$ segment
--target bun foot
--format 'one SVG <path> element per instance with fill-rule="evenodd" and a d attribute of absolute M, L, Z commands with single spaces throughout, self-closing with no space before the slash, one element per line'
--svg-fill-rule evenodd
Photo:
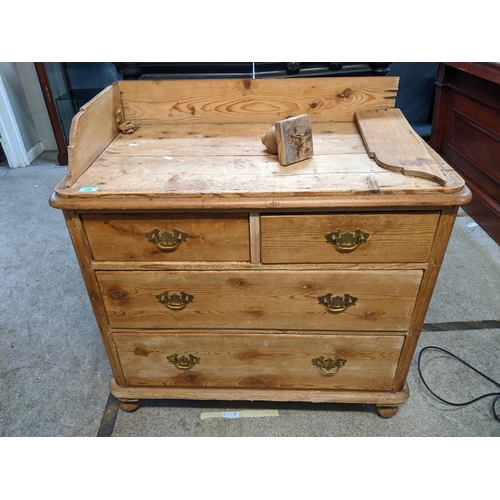
<path fill-rule="evenodd" d="M 130 412 L 134 411 L 138 408 L 140 404 L 140 400 L 138 399 L 125 399 L 121 398 L 119 399 L 118 399 L 120 406 L 124 411 Z"/>
<path fill-rule="evenodd" d="M 399 407 L 397 406 L 392 406 L 376 405 L 376 408 L 378 413 L 380 417 L 385 418 L 389 418 L 395 415 L 398 411 Z"/>

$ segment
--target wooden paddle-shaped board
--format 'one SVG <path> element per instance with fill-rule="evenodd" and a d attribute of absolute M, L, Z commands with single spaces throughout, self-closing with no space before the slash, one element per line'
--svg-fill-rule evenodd
<path fill-rule="evenodd" d="M 383 108 L 377 109 L 360 110 L 354 114 L 368 154 L 381 167 L 401 173 L 405 175 L 425 178 L 444 186 L 446 185 L 446 177 L 430 155 L 424 142 L 412 128 L 400 110 L 396 108 Z"/>

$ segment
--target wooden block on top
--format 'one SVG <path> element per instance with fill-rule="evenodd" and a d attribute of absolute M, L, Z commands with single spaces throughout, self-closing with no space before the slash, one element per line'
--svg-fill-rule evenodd
<path fill-rule="evenodd" d="M 278 121 L 275 124 L 278 155 L 280 164 L 284 166 L 313 157 L 313 144 L 311 122 L 309 115 L 305 114 L 296 117 L 292 117 L 284 120 Z"/>

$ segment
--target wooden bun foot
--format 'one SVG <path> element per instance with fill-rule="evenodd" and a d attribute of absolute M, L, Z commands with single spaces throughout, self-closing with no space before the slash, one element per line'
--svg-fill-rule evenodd
<path fill-rule="evenodd" d="M 140 404 L 140 400 L 138 399 L 118 399 L 121 408 L 125 411 L 130 412 L 134 411 L 138 408 Z"/>
<path fill-rule="evenodd" d="M 385 418 L 389 418 L 395 415 L 398 411 L 399 407 L 397 406 L 392 406 L 376 405 L 376 408 L 378 413 L 380 417 Z"/>

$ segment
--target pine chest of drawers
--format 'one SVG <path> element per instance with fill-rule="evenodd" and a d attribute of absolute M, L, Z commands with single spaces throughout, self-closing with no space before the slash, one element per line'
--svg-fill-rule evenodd
<path fill-rule="evenodd" d="M 122 81 L 114 83 L 81 109 L 71 127 L 68 175 L 57 187 L 49 203 L 63 211 L 114 376 L 109 387 L 126 411 L 135 409 L 143 398 L 352 402 L 376 404 L 380 416 L 390 417 L 409 396 L 406 378 L 459 205 L 471 199 L 462 179 L 429 148 L 428 153 L 446 181 L 442 184 L 382 168 L 368 153 L 355 120 L 357 111 L 394 108 L 398 78 L 384 77 L 236 81 Z M 274 121 L 306 113 L 312 118 L 314 157 L 285 167 L 263 147 L 260 138 Z M 119 131 L 116 123 L 139 120 L 140 126 L 132 134 Z"/>

